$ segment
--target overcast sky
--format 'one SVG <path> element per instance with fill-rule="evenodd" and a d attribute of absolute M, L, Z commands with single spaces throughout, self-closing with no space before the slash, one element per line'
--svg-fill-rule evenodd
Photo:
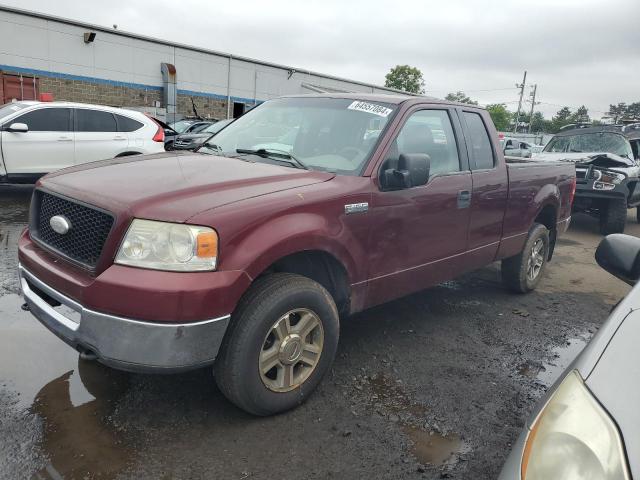
<path fill-rule="evenodd" d="M 395 64 L 408 64 L 420 68 L 424 74 L 428 94 L 441 97 L 452 91 L 462 90 L 482 104 L 504 102 L 515 111 L 519 94 L 514 84 L 521 81 L 524 70 L 528 70 L 527 84 L 538 84 L 539 109 L 549 117 L 563 105 L 575 107 L 585 103 L 593 117 L 600 117 L 611 103 L 640 101 L 640 0 L 442 0 L 438 1 L 324 0 L 236 0 L 228 1 L 180 0 L 119 0 L 79 2 L 75 0 L 0 0 L 2 4 L 107 26 L 115 23 L 122 30 L 382 85 L 386 74 Z"/>

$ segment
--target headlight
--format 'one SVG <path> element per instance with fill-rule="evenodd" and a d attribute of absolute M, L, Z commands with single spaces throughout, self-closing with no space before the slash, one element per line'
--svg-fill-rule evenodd
<path fill-rule="evenodd" d="M 538 480 L 561 479 L 565 480 L 616 479 L 629 479 L 623 445 L 617 429 L 612 420 L 587 389 L 577 371 L 572 371 L 563 381 L 554 393 L 536 420 L 527 438 L 521 465 L 521 476 L 523 480 Z"/>
<path fill-rule="evenodd" d="M 594 180 L 593 188 L 597 190 L 611 190 L 615 189 L 615 186 L 620 184 L 626 177 L 624 174 L 606 170 L 591 169 L 590 179 Z"/>
<path fill-rule="evenodd" d="M 143 268 L 176 271 L 207 271 L 216 269 L 218 251 L 218 237 L 216 232 L 211 228 L 138 219 L 134 219 L 127 232 L 115 259 L 115 263 Z"/>

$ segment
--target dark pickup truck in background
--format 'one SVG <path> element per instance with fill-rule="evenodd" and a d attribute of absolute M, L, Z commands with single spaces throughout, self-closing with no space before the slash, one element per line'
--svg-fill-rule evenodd
<path fill-rule="evenodd" d="M 46 326 L 85 357 L 123 370 L 172 372 L 213 365 L 216 381 L 225 395 L 238 406 L 254 414 L 269 415 L 303 403 L 333 363 L 339 336 L 339 317 L 409 294 L 502 259 L 503 282 L 511 289 L 523 293 L 536 287 L 559 235 L 568 227 L 576 178 L 573 164 L 522 160 L 506 163 L 490 116 L 480 108 L 419 97 L 354 94 L 329 94 L 280 98 L 263 103 L 208 140 L 196 153 L 170 152 L 148 156 L 122 158 L 74 167 L 50 174 L 38 182 L 32 201 L 30 225 L 19 240 L 21 286 L 28 309 Z"/>
<path fill-rule="evenodd" d="M 640 123 L 625 125 L 595 126 L 587 125 L 570 125 L 551 139 L 542 152 L 534 155 L 535 160 L 566 161 L 576 164 L 577 188 L 573 211 L 589 214 L 599 219 L 601 233 L 605 235 L 624 232 L 628 209 L 637 208 L 637 220 L 640 221 L 640 156 Z"/>

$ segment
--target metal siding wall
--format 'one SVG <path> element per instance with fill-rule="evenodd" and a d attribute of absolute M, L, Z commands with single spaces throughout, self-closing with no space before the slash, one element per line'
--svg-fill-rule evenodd
<path fill-rule="evenodd" d="M 58 76 L 89 77 L 87 81 L 105 82 L 125 82 L 135 88 L 150 87 L 155 90 L 162 86 L 160 67 L 161 62 L 174 63 L 177 69 L 178 92 L 226 100 L 228 92 L 237 101 L 252 103 L 287 94 L 310 93 L 301 84 L 305 82 L 318 86 L 357 92 L 386 91 L 382 88 L 376 88 L 311 74 L 296 72 L 290 78 L 288 69 L 259 64 L 244 60 L 231 59 L 231 89 L 227 87 L 229 60 L 227 56 L 201 52 L 108 32 L 98 31 L 94 43 L 84 44 L 83 34 L 91 28 L 0 10 L 0 65 L 25 69 L 39 70 L 43 76 Z"/>

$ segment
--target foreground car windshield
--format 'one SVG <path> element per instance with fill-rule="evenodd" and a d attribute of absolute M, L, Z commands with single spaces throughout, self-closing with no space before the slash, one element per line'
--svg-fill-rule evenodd
<path fill-rule="evenodd" d="M 381 133 L 395 109 L 395 105 L 378 102 L 355 101 L 351 99 L 312 98 L 287 98 L 268 101 L 239 118 L 207 142 L 199 152 L 232 156 L 238 155 L 238 151 L 261 151 L 292 155 L 308 168 L 317 169 L 352 175 L 358 175 L 369 157 Z M 276 156 L 266 159 L 264 155 L 253 155 L 243 152 L 254 160 L 280 164 Z"/>
<path fill-rule="evenodd" d="M 621 135 L 609 132 L 581 134 L 557 137 L 553 138 L 545 148 L 544 152 L 559 152 L 563 153 L 572 152 L 586 152 L 611 153 L 616 155 L 633 159 L 633 154 L 629 145 L 625 138 Z"/>

